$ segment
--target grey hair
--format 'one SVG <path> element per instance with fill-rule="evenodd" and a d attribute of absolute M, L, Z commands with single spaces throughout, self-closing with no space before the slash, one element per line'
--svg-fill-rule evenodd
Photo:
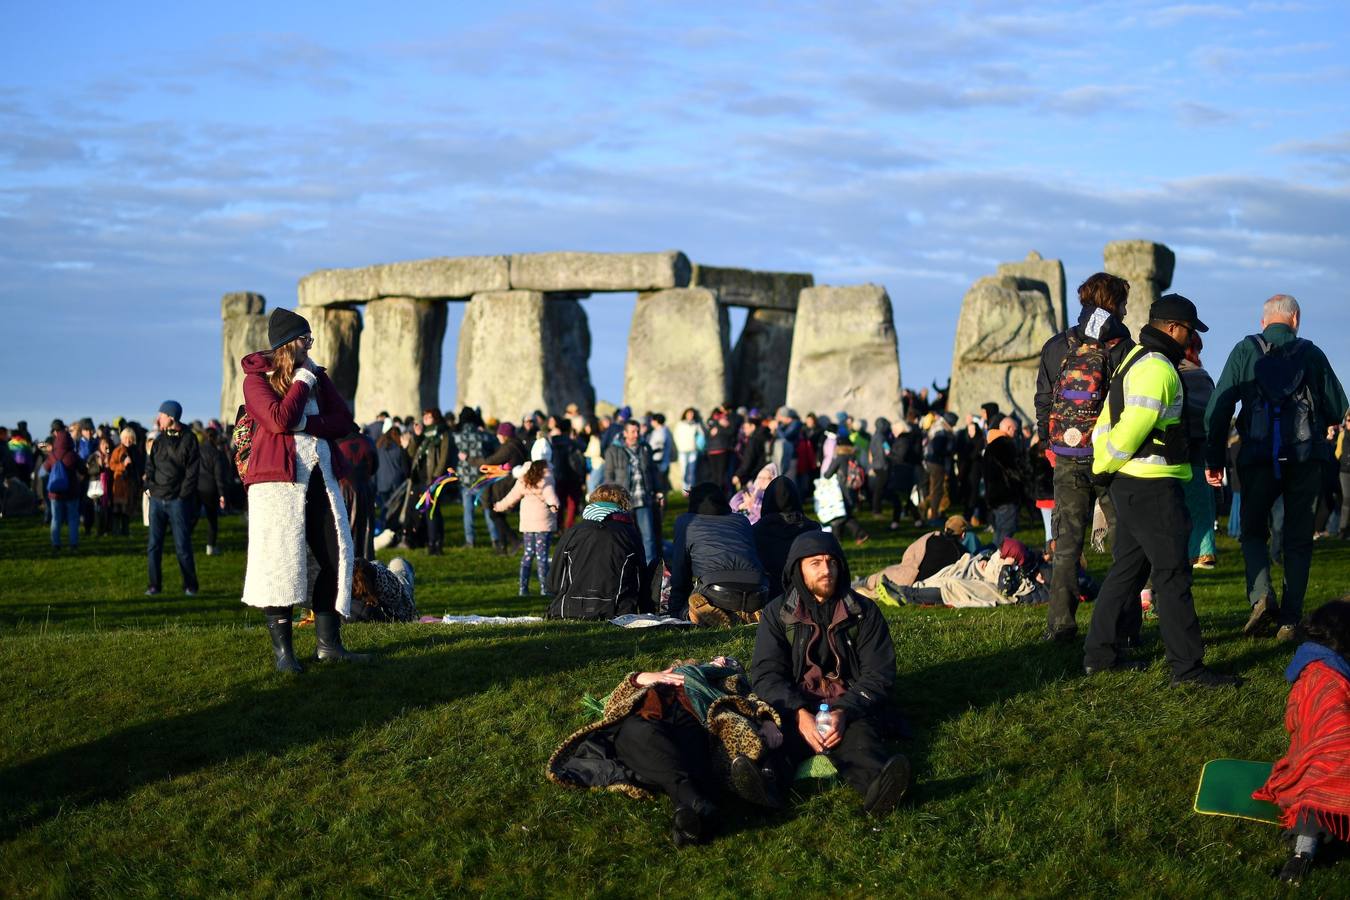
<path fill-rule="evenodd" d="M 1276 294 L 1265 301 L 1263 308 L 1263 318 L 1268 320 L 1275 319 L 1290 319 L 1301 314 L 1298 302 L 1292 295 L 1282 294 Z"/>

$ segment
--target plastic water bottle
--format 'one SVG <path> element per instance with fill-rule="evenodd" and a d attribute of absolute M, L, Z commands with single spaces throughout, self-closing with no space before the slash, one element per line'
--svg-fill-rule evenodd
<path fill-rule="evenodd" d="M 821 703 L 816 714 L 815 721 L 818 734 L 823 738 L 833 730 L 833 720 L 827 703 Z"/>

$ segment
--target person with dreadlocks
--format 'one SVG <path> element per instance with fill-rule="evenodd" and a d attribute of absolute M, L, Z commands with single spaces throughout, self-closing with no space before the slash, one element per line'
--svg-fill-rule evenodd
<path fill-rule="evenodd" d="M 560 503 L 548 459 L 548 441 L 537 442 L 531 452 L 531 462 L 506 495 L 492 507 L 496 513 L 502 513 L 520 504 L 520 530 L 523 547 L 519 572 L 519 597 L 528 595 L 531 563 L 537 568 L 541 596 L 546 596 L 550 561 L 549 552 L 552 535 L 557 529 L 557 516 Z"/>

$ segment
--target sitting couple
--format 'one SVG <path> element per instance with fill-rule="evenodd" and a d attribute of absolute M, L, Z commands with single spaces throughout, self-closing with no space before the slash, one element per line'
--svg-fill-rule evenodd
<path fill-rule="evenodd" d="M 873 602 L 849 590 L 849 570 L 837 540 L 830 534 L 812 531 L 795 539 L 783 571 L 784 595 L 769 603 L 760 619 L 749 681 L 737 661 L 720 656 L 705 664 L 681 664 L 659 672 L 630 673 L 606 700 L 603 719 L 572 734 L 549 759 L 547 777 L 564 786 L 617 790 L 640 798 L 657 789 L 669 795 L 675 808 L 672 836 L 678 846 L 704 841 L 716 827 L 720 788 L 758 805 L 777 808 L 800 763 L 818 753 L 828 757 L 846 783 L 862 796 L 864 810 L 879 817 L 892 811 L 906 793 L 911 775 L 907 758 L 885 752 L 879 719 L 895 677 L 894 649 L 886 622 Z M 816 711 L 824 704 L 829 710 L 829 726 L 817 726 Z"/>

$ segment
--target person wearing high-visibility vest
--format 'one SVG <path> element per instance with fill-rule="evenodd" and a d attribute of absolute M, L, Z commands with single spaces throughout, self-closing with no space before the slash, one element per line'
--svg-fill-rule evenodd
<path fill-rule="evenodd" d="M 1192 569 L 1188 552 L 1190 522 L 1181 485 L 1192 477 L 1183 389 L 1177 369 L 1191 333 L 1208 331 L 1189 298 L 1169 293 L 1151 305 L 1148 324 L 1139 331 L 1139 342 L 1112 376 L 1107 404 L 1097 422 L 1093 437 L 1093 478 L 1107 485 L 1117 516 L 1112 564 L 1096 600 L 1084 650 L 1085 674 L 1147 668 L 1147 661 L 1120 656 L 1122 611 L 1152 577 L 1154 601 L 1173 686 L 1191 684 L 1208 687 L 1238 686 L 1240 678 L 1208 669 L 1203 663 L 1204 647 L 1192 597 Z"/>

